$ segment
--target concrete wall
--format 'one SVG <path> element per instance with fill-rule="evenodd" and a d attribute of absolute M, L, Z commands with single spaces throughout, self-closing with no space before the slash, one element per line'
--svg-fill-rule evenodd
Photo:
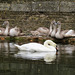
<path fill-rule="evenodd" d="M 31 2 L 17 3 L 10 3 L 12 4 L 8 3 L 0 3 L 0 10 L 4 10 L 15 11 L 23 11 L 28 12 L 32 11 L 33 13 L 33 11 L 46 12 L 75 12 L 75 0 L 74 2 L 72 1 L 61 1 L 57 0 L 59 1 L 45 1 Z"/>
<path fill-rule="evenodd" d="M 4 2 L 6 3 L 0 3 L 0 25 L 2 28 L 1 24 L 6 20 L 9 20 L 11 28 L 12 27 L 13 27 L 17 25 L 18 26 L 25 32 L 27 33 L 25 34 L 30 34 L 29 32 L 32 30 L 34 30 L 41 26 L 45 26 L 45 27 L 49 28 L 50 24 L 51 21 L 55 19 L 57 22 L 58 20 L 62 22 L 62 29 L 75 29 L 75 1 L 71 0 L 73 1 L 69 0 L 50 0 L 48 1 L 37 1 L 33 2 L 35 1 L 23 2 L 17 2 L 19 3 L 15 2 L 10 3 L 6 2 L 8 3 Z"/>

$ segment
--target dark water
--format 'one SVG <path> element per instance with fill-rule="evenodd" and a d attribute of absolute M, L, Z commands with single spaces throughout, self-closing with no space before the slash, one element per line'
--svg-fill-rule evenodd
<path fill-rule="evenodd" d="M 43 56 L 44 54 L 39 53 L 38 55 L 38 53 L 34 55 L 35 59 L 33 59 L 32 53 L 31 56 L 28 56 L 21 58 L 21 56 L 19 57 L 15 57 L 15 53 L 16 55 L 19 51 L 18 50 L 14 45 L 14 43 L 2 42 L 0 42 L 0 75 L 64 75 L 62 74 L 67 75 L 75 75 L 75 46 L 73 45 L 68 44 L 66 45 L 62 45 L 58 44 L 58 48 L 59 50 L 56 54 L 54 58 L 51 59 L 54 59 L 50 61 L 52 62 L 47 63 L 44 61 Z M 38 56 L 35 56 L 36 55 Z"/>

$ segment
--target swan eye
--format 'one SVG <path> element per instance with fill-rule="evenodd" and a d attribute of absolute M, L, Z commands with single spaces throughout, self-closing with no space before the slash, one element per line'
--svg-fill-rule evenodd
<path fill-rule="evenodd" d="M 49 43 L 48 45 L 50 45 Z"/>

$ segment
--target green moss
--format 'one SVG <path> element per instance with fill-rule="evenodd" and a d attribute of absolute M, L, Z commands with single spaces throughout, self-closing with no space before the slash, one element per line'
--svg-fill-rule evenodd
<path fill-rule="evenodd" d="M 75 45 L 75 38 L 67 38 L 60 40 L 54 38 L 48 37 L 42 37 L 30 36 L 25 36 L 13 37 L 8 37 L 10 36 L 4 37 L 3 36 L 1 37 L 0 38 L 6 38 L 4 40 L 0 40 L 0 41 L 4 41 L 15 42 L 23 42 L 21 43 L 25 42 L 23 43 L 28 42 L 37 42 L 41 43 L 45 41 L 46 40 L 50 40 L 48 39 L 52 40 L 57 43 L 67 44 L 71 44 Z"/>

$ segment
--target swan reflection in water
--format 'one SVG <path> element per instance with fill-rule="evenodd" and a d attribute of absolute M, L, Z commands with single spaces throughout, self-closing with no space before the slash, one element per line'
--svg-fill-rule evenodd
<path fill-rule="evenodd" d="M 15 51 L 15 47 L 13 41 L 12 43 L 10 42 L 11 43 L 6 42 L 2 42 L 1 44 L 0 42 L 0 48 L 4 50 L 2 51 L 8 52 L 9 51 L 14 52 Z"/>
<path fill-rule="evenodd" d="M 75 50 L 75 45 L 69 45 L 71 44 L 63 45 L 59 44 L 58 46 L 58 50 L 60 50 L 60 54 L 61 53 L 64 54 L 62 53 L 72 55 Z"/>
<path fill-rule="evenodd" d="M 50 52 L 26 52 L 26 51 L 18 51 L 18 49 L 14 46 L 14 43 L 12 42 L 11 43 L 8 43 L 8 42 L 2 42 L 0 43 L 0 55 L 3 55 L 4 57 L 7 56 L 8 57 L 10 55 L 10 56 L 15 56 L 15 58 L 23 58 L 23 59 L 29 59 L 29 60 L 40 60 L 43 59 L 44 61 L 46 61 L 46 62 L 52 62 L 52 61 L 55 61 L 55 58 L 56 60 L 58 59 L 56 59 L 56 52 L 51 52 L 51 51 Z M 58 44 L 57 48 L 58 47 L 58 49 L 59 51 L 58 51 L 58 55 L 57 56 L 58 58 L 60 58 L 60 56 L 61 54 L 69 54 L 69 55 L 72 55 L 75 50 L 75 45 L 70 45 L 70 44 L 67 44 L 67 45 L 61 45 L 61 44 Z M 17 54 L 15 54 L 18 51 L 18 53 Z M 4 54 L 4 55 L 3 54 Z M 59 57 L 58 56 L 59 56 Z M 59 60 L 59 59 L 58 60 Z"/>
<path fill-rule="evenodd" d="M 6 42 L 1 42 L 0 45 L 0 55 L 2 55 L 4 57 L 9 57 L 9 54 L 11 56 L 12 55 L 17 51 L 19 50 L 15 49 L 14 42 L 11 43 L 10 41 L 10 43 Z"/>
<path fill-rule="evenodd" d="M 56 58 L 56 52 L 30 52 L 26 51 L 28 52 L 24 51 L 19 51 L 18 53 L 14 55 L 16 58 L 20 58 L 33 60 L 41 60 L 42 59 L 47 63 L 54 61 Z"/>

